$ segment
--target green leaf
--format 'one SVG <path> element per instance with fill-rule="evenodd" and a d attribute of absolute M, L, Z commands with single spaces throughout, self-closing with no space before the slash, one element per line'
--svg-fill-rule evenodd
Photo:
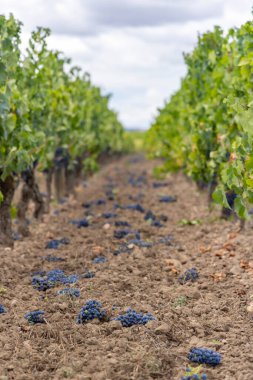
<path fill-rule="evenodd" d="M 235 200 L 234 205 L 235 212 L 236 212 L 239 217 L 243 219 L 247 219 L 248 217 L 248 215 L 246 207 L 244 203 L 241 199 L 237 197 Z"/>
<path fill-rule="evenodd" d="M 217 187 L 212 195 L 213 201 L 227 208 L 230 208 L 228 203 L 227 200 L 225 192 L 223 188 L 219 187 Z"/>
<path fill-rule="evenodd" d="M 242 66 L 250 64 L 250 59 L 245 57 L 241 59 L 238 65 L 238 66 Z"/>

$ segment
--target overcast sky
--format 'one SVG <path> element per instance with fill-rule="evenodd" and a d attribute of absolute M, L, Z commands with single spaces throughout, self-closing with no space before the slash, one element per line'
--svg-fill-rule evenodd
<path fill-rule="evenodd" d="M 157 107 L 161 107 L 164 101 L 179 87 L 180 79 L 185 74 L 185 68 L 181 52 L 190 52 L 197 40 L 197 32 L 203 32 L 211 28 L 215 25 L 219 25 L 226 29 L 232 26 L 238 26 L 251 18 L 252 0 L 0 0 L 0 14 L 7 14 L 12 12 L 16 18 L 23 22 L 24 41 L 27 39 L 29 32 L 37 26 L 51 27 L 50 47 L 63 51 L 67 56 L 72 58 L 73 64 L 81 66 L 84 70 L 90 72 L 94 83 L 102 87 L 105 92 L 113 93 L 111 104 L 113 108 L 119 112 L 120 119 L 127 128 L 148 128 L 156 112 Z"/>

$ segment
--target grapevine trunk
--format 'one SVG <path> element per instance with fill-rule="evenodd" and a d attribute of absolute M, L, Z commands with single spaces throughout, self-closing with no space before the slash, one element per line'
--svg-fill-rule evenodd
<path fill-rule="evenodd" d="M 12 229 L 11 216 L 10 212 L 11 204 L 13 199 L 15 188 L 15 182 L 13 177 L 12 176 L 8 176 L 5 180 L 0 179 L 0 190 L 3 196 L 3 200 L 0 204 L 0 245 L 8 246 L 13 247 Z"/>
<path fill-rule="evenodd" d="M 24 184 L 21 192 L 21 196 L 20 200 L 18 204 L 18 221 L 19 225 L 18 229 L 20 233 L 24 236 L 29 236 L 29 230 L 26 218 L 27 211 L 30 200 L 32 200 L 35 204 L 34 217 L 37 219 L 41 219 L 43 215 L 44 211 L 44 202 L 38 186 L 36 182 L 34 169 L 29 169 L 24 172 L 23 175 Z"/>

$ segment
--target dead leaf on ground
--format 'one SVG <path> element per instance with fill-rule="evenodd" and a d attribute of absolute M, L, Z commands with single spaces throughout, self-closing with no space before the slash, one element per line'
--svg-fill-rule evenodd
<path fill-rule="evenodd" d="M 199 248 L 199 252 L 202 253 L 206 253 L 211 251 L 212 249 L 212 247 L 210 246 L 205 247 L 207 246 L 200 246 Z"/>
<path fill-rule="evenodd" d="M 210 276 L 215 282 L 219 282 L 224 280 L 226 278 L 226 274 L 223 272 L 217 272 L 215 273 Z"/>

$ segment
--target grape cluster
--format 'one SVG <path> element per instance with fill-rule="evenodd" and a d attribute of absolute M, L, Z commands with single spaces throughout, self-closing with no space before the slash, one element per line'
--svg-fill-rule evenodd
<path fill-rule="evenodd" d="M 69 162 L 69 154 L 66 148 L 61 147 L 57 147 L 59 148 L 56 148 L 54 158 L 54 163 L 57 168 L 62 168 L 67 166 Z"/>
<path fill-rule="evenodd" d="M 168 186 L 168 183 L 162 182 L 153 182 L 153 188 L 159 188 Z"/>
<path fill-rule="evenodd" d="M 54 269 L 45 274 L 41 276 L 42 275 L 33 276 L 32 279 L 32 284 L 34 288 L 40 291 L 46 291 L 46 290 L 54 287 L 61 283 L 67 285 L 76 283 L 78 280 L 78 275 L 74 274 L 75 275 L 65 275 L 63 271 L 59 269 Z"/>
<path fill-rule="evenodd" d="M 107 190 L 105 194 L 106 194 L 107 198 L 109 201 L 113 201 L 114 199 L 114 194 L 112 190 Z"/>
<path fill-rule="evenodd" d="M 102 216 L 103 217 L 106 219 L 113 218 L 117 217 L 117 214 L 113 213 L 108 213 L 110 212 L 106 213 L 103 213 Z"/>
<path fill-rule="evenodd" d="M 155 320 L 151 313 L 143 314 L 144 313 L 139 313 L 134 310 L 130 308 L 126 311 L 126 313 L 115 318 L 114 320 L 120 321 L 123 327 L 130 327 L 134 325 L 145 325 L 148 321 Z"/>
<path fill-rule="evenodd" d="M 14 231 L 12 233 L 12 237 L 14 241 L 18 241 L 21 240 L 21 236 L 18 232 Z"/>
<path fill-rule="evenodd" d="M 205 374 L 199 375 L 201 374 L 193 374 L 191 375 L 186 375 L 181 378 L 181 380 L 207 380 L 207 375 Z"/>
<path fill-rule="evenodd" d="M 143 213 L 145 212 L 144 208 L 139 204 L 133 204 L 125 206 L 125 209 L 129 209 L 137 211 Z"/>
<path fill-rule="evenodd" d="M 56 293 L 59 295 L 68 295 L 74 298 L 76 297 L 76 298 L 80 297 L 80 290 L 76 288 L 66 288 L 61 290 L 60 290 Z"/>
<path fill-rule="evenodd" d="M 123 207 L 118 203 L 114 203 L 114 204 L 113 208 L 116 209 L 123 209 Z"/>
<path fill-rule="evenodd" d="M 87 209 L 92 207 L 92 204 L 94 203 L 90 202 L 84 202 L 82 205 L 83 208 L 87 208 Z"/>
<path fill-rule="evenodd" d="M 162 222 L 167 222 L 168 220 L 168 216 L 163 214 L 162 214 L 160 215 L 159 216 L 159 220 L 164 221 Z"/>
<path fill-rule="evenodd" d="M 103 256 L 98 256 L 96 257 L 91 261 L 95 264 L 103 263 L 107 261 L 107 258 Z"/>
<path fill-rule="evenodd" d="M 61 245 L 68 245 L 70 242 L 71 241 L 67 238 L 63 238 L 61 239 L 56 239 L 52 240 L 47 243 L 45 248 L 48 249 L 59 249 L 57 248 Z"/>
<path fill-rule="evenodd" d="M 165 195 L 161 197 L 160 196 L 159 202 L 166 203 L 172 203 L 177 201 L 177 198 L 175 197 L 173 197 L 169 195 Z"/>
<path fill-rule="evenodd" d="M 86 303 L 81 309 L 79 314 L 77 318 L 77 323 L 80 324 L 90 321 L 94 319 L 98 319 L 101 321 L 105 320 L 106 316 L 106 314 L 105 310 L 101 310 L 102 306 L 100 302 L 95 300 L 90 300 L 86 302 Z"/>
<path fill-rule="evenodd" d="M 89 223 L 87 219 L 82 219 L 78 220 L 74 220 L 70 221 L 70 223 L 77 226 L 77 228 L 88 227 L 89 225 Z"/>
<path fill-rule="evenodd" d="M 231 208 L 235 207 L 234 206 L 234 202 L 237 197 L 237 194 L 233 191 L 230 191 L 226 192 L 226 197 L 228 204 L 230 207 Z"/>
<path fill-rule="evenodd" d="M 130 227 L 130 224 L 126 221 L 115 221 L 115 223 L 114 223 L 116 227 Z"/>
<path fill-rule="evenodd" d="M 44 311 L 40 310 L 36 310 L 34 311 L 29 312 L 24 316 L 28 321 L 29 323 L 34 324 L 41 323 L 45 323 L 44 317 L 42 316 L 46 313 Z"/>
<path fill-rule="evenodd" d="M 67 261 L 63 258 L 62 258 L 52 255 L 46 255 L 44 259 L 49 262 L 60 262 Z"/>
<path fill-rule="evenodd" d="M 91 278 L 94 278 L 95 277 L 95 273 L 91 271 L 88 271 L 80 277 L 84 278 L 89 279 Z"/>
<path fill-rule="evenodd" d="M 178 278 L 178 282 L 183 285 L 184 284 L 189 281 L 193 281 L 193 282 L 197 280 L 199 276 L 199 275 L 196 268 L 193 268 L 186 270 L 185 273 Z"/>
<path fill-rule="evenodd" d="M 138 231 L 134 230 L 118 230 L 114 231 L 114 237 L 118 239 L 122 239 L 128 235 L 131 234 L 135 236 L 135 239 L 140 240 L 141 238 L 140 233 Z"/>
<path fill-rule="evenodd" d="M 141 175 L 136 178 L 134 177 L 136 176 L 133 176 L 129 177 L 128 182 L 128 183 L 134 187 L 142 187 L 143 184 L 146 184 L 147 180 L 145 175 Z"/>
<path fill-rule="evenodd" d="M 214 366 L 220 364 L 221 362 L 221 355 L 217 352 L 213 351 L 209 349 L 203 348 L 192 348 L 189 353 L 188 355 L 188 359 L 193 362 L 195 362 L 201 364 L 209 364 Z"/>
<path fill-rule="evenodd" d="M 6 310 L 4 306 L 0 304 L 0 314 L 2 314 L 6 312 Z"/>
<path fill-rule="evenodd" d="M 156 228 L 161 228 L 165 226 L 161 223 L 161 222 L 157 220 L 153 220 L 151 224 L 151 226 L 158 227 Z"/>
<path fill-rule="evenodd" d="M 172 241 L 173 239 L 172 235 L 167 235 L 169 236 L 164 236 L 164 237 L 159 239 L 158 242 L 160 244 L 172 245 Z"/>
<path fill-rule="evenodd" d="M 139 247 L 147 248 L 152 247 L 153 244 L 149 242 L 146 242 L 140 239 L 131 239 L 133 240 L 129 240 L 127 243 L 128 245 L 133 244 Z"/>
<path fill-rule="evenodd" d="M 96 201 L 95 204 L 98 205 L 105 205 L 106 203 L 107 202 L 103 199 L 100 199 Z"/>
<path fill-rule="evenodd" d="M 148 220 L 147 221 L 149 220 L 154 221 L 156 220 L 156 217 L 154 213 L 150 210 L 148 211 L 147 212 L 144 217 L 144 220 Z"/>
<path fill-rule="evenodd" d="M 129 230 L 117 230 L 115 231 L 114 232 L 114 237 L 118 239 L 121 239 L 125 237 L 132 232 Z"/>

